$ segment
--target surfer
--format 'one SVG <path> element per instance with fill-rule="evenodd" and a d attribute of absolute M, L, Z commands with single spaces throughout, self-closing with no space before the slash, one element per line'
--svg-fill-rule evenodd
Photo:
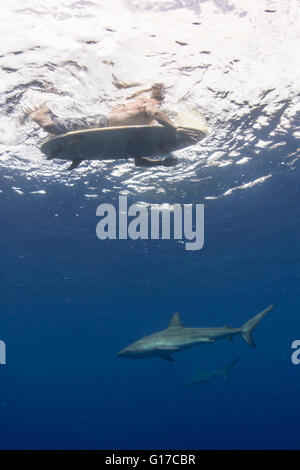
<path fill-rule="evenodd" d="M 169 129 L 171 135 L 176 136 L 176 127 L 169 117 L 159 109 L 165 97 L 165 86 L 161 83 L 156 83 L 150 88 L 136 92 L 127 98 L 127 102 L 118 105 L 112 108 L 108 118 L 102 115 L 87 116 L 83 118 L 62 119 L 58 117 L 43 103 L 38 109 L 30 111 L 30 118 L 47 132 L 53 135 L 57 135 L 73 131 L 95 128 L 132 126 L 137 125 L 151 125 L 157 122 Z M 160 165 L 165 166 L 175 166 L 178 160 L 172 156 L 168 156 L 163 159 L 154 159 L 146 157 L 135 158 L 135 165 L 140 166 L 152 167 Z M 144 94 L 151 91 L 150 97 Z"/>

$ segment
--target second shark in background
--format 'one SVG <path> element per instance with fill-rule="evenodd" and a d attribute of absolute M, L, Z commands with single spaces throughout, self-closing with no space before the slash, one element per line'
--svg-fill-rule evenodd
<path fill-rule="evenodd" d="M 240 359 L 238 358 L 237 358 L 229 364 L 222 369 L 218 370 L 204 370 L 200 368 L 196 371 L 196 372 L 191 378 L 186 381 L 186 385 L 191 386 L 201 383 L 207 382 L 218 376 L 222 376 L 225 378 L 223 379 L 228 379 L 229 373 L 234 366 L 238 363 Z"/>

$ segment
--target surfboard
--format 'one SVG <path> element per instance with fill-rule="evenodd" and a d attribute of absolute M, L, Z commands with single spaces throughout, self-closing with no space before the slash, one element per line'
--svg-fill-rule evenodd
<path fill-rule="evenodd" d="M 107 160 L 157 156 L 166 154 L 195 144 L 207 136 L 203 130 L 182 127 L 174 129 L 159 125 L 150 126 L 142 125 L 140 126 L 132 126 L 97 128 L 74 131 L 48 138 L 41 146 L 41 150 L 49 160 L 55 158 L 74 161 L 83 160 Z"/>

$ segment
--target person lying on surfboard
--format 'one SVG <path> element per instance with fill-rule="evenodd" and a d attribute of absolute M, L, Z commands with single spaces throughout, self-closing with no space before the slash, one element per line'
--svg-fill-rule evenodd
<path fill-rule="evenodd" d="M 165 94 L 165 86 L 161 83 L 155 83 L 151 88 L 145 89 L 137 92 L 127 98 L 127 102 L 116 106 L 112 108 L 108 118 L 102 115 L 87 116 L 83 118 L 62 119 L 58 117 L 43 103 L 38 109 L 30 111 L 30 115 L 31 119 L 42 127 L 47 132 L 53 135 L 58 135 L 73 131 L 95 128 L 132 126 L 137 125 L 152 125 L 156 122 L 170 129 L 170 132 L 176 132 L 176 126 L 165 113 L 158 109 L 164 100 Z M 135 158 L 135 165 L 150 167 L 159 165 L 166 166 L 173 166 L 177 164 L 177 159 L 172 156 L 168 156 L 163 159 L 154 159 L 146 157 Z M 151 91 L 150 97 L 144 94 Z"/>

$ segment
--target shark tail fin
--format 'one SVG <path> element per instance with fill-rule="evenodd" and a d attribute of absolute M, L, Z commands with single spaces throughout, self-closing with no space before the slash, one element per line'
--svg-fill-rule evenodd
<path fill-rule="evenodd" d="M 251 334 L 257 325 L 268 312 L 272 309 L 274 305 L 273 304 L 269 306 L 264 310 L 252 318 L 241 327 L 241 334 L 244 339 L 250 346 L 255 347 L 255 343 L 251 335 Z"/>
<path fill-rule="evenodd" d="M 239 362 L 240 358 L 237 358 L 224 368 L 223 373 L 222 371 L 224 378 L 224 379 L 228 380 L 229 373 L 234 366 L 235 364 Z"/>

